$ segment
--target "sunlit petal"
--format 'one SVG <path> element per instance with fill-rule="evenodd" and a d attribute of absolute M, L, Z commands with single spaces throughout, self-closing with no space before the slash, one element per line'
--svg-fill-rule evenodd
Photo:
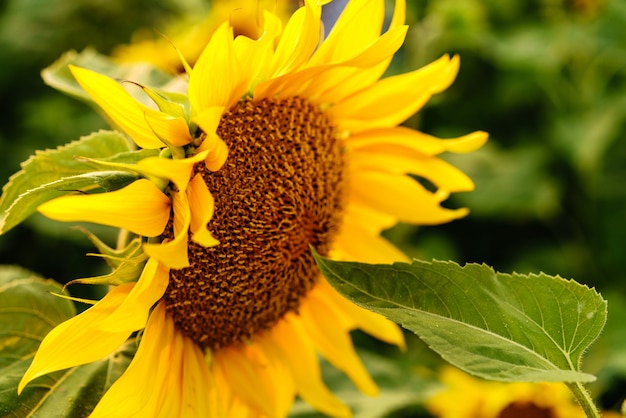
<path fill-rule="evenodd" d="M 40 205 L 37 210 L 45 216 L 58 221 L 71 222 L 89 222 L 121 228 L 143 236 L 152 237 L 160 235 L 163 231 L 170 215 L 170 199 L 150 181 L 144 179 L 140 179 L 123 188 L 116 191 L 96 194 L 78 195 L 66 195 Z"/>
<path fill-rule="evenodd" d="M 228 109 L 245 91 L 247 87 L 242 85 L 240 67 L 233 49 L 233 32 L 231 26 L 225 21 L 215 32 L 196 63 L 191 74 L 188 89 L 190 101 L 194 112 L 200 112 L 207 108 L 215 106 L 223 106 Z"/>
<path fill-rule="evenodd" d="M 135 285 L 133 282 L 119 286 L 113 289 L 101 300 L 88 310 L 60 324 L 47 334 L 40 346 L 31 365 L 22 378 L 18 387 L 18 392 L 22 391 L 26 384 L 38 377 L 52 372 L 92 362 L 105 357 L 121 346 L 135 329 L 128 328 L 122 323 L 116 332 L 109 332 L 102 330 L 100 326 L 124 301 Z"/>
<path fill-rule="evenodd" d="M 146 122 L 144 115 L 148 108 L 137 101 L 117 82 L 108 77 L 86 69 L 70 65 L 70 70 L 80 85 L 111 119 L 117 126 L 125 132 L 142 148 L 160 148 L 165 145 L 160 141 Z"/>
<path fill-rule="evenodd" d="M 167 287 L 169 280 L 169 269 L 157 262 L 156 259 L 149 259 L 146 264 L 138 281 L 122 304 L 108 317 L 101 322 L 100 329 L 111 332 L 119 330 L 121 323 L 125 327 L 133 330 L 143 328 L 147 321 L 150 309 L 163 295 Z"/>
<path fill-rule="evenodd" d="M 350 328 L 358 328 L 364 331 L 380 340 L 397 346 L 402 350 L 407 349 L 402 331 L 397 324 L 374 312 L 360 307 L 340 295 L 326 280 L 322 279 L 312 291 L 322 293 L 324 297 L 330 299 L 334 305 L 344 313 Z"/>
<path fill-rule="evenodd" d="M 374 153 L 381 152 L 407 153 L 415 153 L 432 156 L 445 152 L 464 153 L 474 151 L 484 145 L 487 140 L 488 136 L 487 132 L 477 131 L 457 138 L 447 139 L 441 139 L 406 127 L 398 126 L 398 127 L 369 130 L 352 135 L 344 141 L 349 149 L 370 151 Z"/>
<path fill-rule="evenodd" d="M 445 89 L 451 84 L 457 73 L 459 65 L 458 55 L 451 59 L 446 55 L 438 60 L 416 71 L 385 78 L 379 81 L 371 87 L 351 96 L 335 105 L 329 112 L 338 123 L 340 131 L 359 132 L 369 129 L 395 127 L 415 113 L 429 100 L 432 95 Z"/>
<path fill-rule="evenodd" d="M 142 337 L 139 347 L 129 367 L 123 374 L 104 395 L 92 413 L 91 418 L 116 416 L 133 417 L 161 417 L 162 406 L 168 394 L 164 393 L 165 383 L 172 373 L 171 364 L 174 352 L 173 348 L 178 332 L 175 331 L 173 321 L 166 316 L 164 303 L 159 303 L 151 314 Z M 202 372 L 201 368 L 198 373 Z"/>
<path fill-rule="evenodd" d="M 318 410 L 331 416 L 344 417 L 350 417 L 350 411 L 325 385 L 322 378 L 320 367 L 315 348 L 306 331 L 294 314 L 287 314 L 283 320 L 276 324 L 272 331 L 272 336 L 274 341 L 280 349 L 284 359 L 290 366 L 291 372 L 297 388 L 299 396 Z"/>
<path fill-rule="evenodd" d="M 189 132 L 189 127 L 185 119 L 181 117 L 174 117 L 164 113 L 149 109 L 144 112 L 146 122 L 155 135 L 157 137 L 162 140 L 162 144 L 169 144 L 175 146 L 183 146 L 191 142 L 192 138 Z"/>
<path fill-rule="evenodd" d="M 207 226 L 214 213 L 214 200 L 201 175 L 196 175 L 191 181 L 187 192 L 191 215 L 190 224 L 190 228 L 192 232 L 192 240 L 206 247 L 217 245 L 219 243 L 211 234 L 207 228 Z"/>
<path fill-rule="evenodd" d="M 188 233 L 191 217 L 188 199 L 185 192 L 172 192 L 172 201 L 174 216 L 173 228 L 174 232 L 174 238 L 168 241 L 157 244 L 145 244 L 143 248 L 147 255 L 156 259 L 167 267 L 174 268 L 183 268 L 189 266 L 189 261 L 187 248 L 188 244 Z"/>
<path fill-rule="evenodd" d="M 378 388 L 363 365 L 355 350 L 349 334 L 347 332 L 349 323 L 344 314 L 339 310 L 328 300 L 314 293 L 309 293 L 301 305 L 299 315 L 308 334 L 321 354 L 336 367 L 348 375 L 362 393 L 372 396 L 378 394 Z"/>
<path fill-rule="evenodd" d="M 440 203 L 448 197 L 448 192 L 441 190 L 434 193 L 427 190 L 415 180 L 404 175 L 397 175 L 372 171 L 352 173 L 354 177 L 353 186 L 353 198 L 355 202 L 367 205 L 382 212 L 388 213 L 396 217 L 399 221 L 420 224 L 436 224 L 446 222 L 463 217 L 468 213 L 467 209 L 449 209 L 441 207 Z"/>

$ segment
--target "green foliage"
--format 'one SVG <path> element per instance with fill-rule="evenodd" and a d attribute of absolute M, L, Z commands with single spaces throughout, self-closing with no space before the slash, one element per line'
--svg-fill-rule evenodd
<path fill-rule="evenodd" d="M 93 408 L 104 392 L 127 367 L 134 348 L 134 343 L 129 343 L 108 357 L 97 362 L 50 374 L 38 379 L 26 388 L 20 396 L 17 395 L 17 385 L 30 363 L 41 341 L 53 327 L 70 318 L 75 314 L 73 303 L 69 300 L 52 295 L 51 293 L 63 293 L 61 286 L 53 281 L 43 279 L 26 270 L 11 266 L 0 266 L 0 360 L 0 416 L 9 418 L 34 417 L 73 417 L 86 416 Z"/>
<path fill-rule="evenodd" d="M 93 164 L 79 157 L 110 157 L 120 154 L 126 155 L 129 150 L 128 140 L 119 133 L 108 131 L 100 131 L 55 150 L 39 151 L 22 165 L 22 170 L 15 174 L 3 188 L 3 193 L 0 199 L 0 234 L 9 230 L 35 212 L 37 207 L 47 201 L 68 193 L 78 191 L 87 191 L 96 187 L 109 191 L 119 189 L 139 177 L 135 174 L 121 171 L 95 172 Z"/>
<path fill-rule="evenodd" d="M 579 371 L 582 355 L 601 332 L 606 319 L 606 301 L 595 291 L 575 282 L 545 275 L 510 275 L 497 273 L 485 265 L 472 264 L 461 267 L 457 263 L 436 261 L 429 263 L 415 260 L 412 264 L 396 263 L 392 266 L 334 261 L 316 256 L 317 263 L 327 280 L 343 295 L 357 304 L 379 313 L 414 332 L 447 361 L 468 372 L 487 379 L 505 381 L 545 381 L 590 382 L 594 377 Z"/>
<path fill-rule="evenodd" d="M 87 101 L 91 101 L 90 97 L 82 90 L 70 71 L 68 65 L 72 65 L 92 70 L 118 80 L 126 80 L 151 86 L 162 86 L 173 80 L 172 76 L 164 73 L 149 65 L 125 64 L 116 63 L 110 58 L 98 53 L 94 50 L 88 48 L 79 53 L 72 51 L 67 52 L 54 63 L 42 71 L 42 77 L 47 84 L 67 94 Z"/>

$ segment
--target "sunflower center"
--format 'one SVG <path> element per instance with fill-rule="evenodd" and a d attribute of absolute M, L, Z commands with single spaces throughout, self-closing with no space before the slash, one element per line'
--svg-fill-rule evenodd
<path fill-rule="evenodd" d="M 511 403 L 498 414 L 497 418 L 556 418 L 552 409 L 541 407 L 531 403 Z"/>
<path fill-rule="evenodd" d="M 313 246 L 321 254 L 327 254 L 338 230 L 344 204 L 343 155 L 332 125 L 324 113 L 305 99 L 293 97 L 284 99 L 243 100 L 224 114 L 217 131 L 229 148 L 229 156 L 224 166 L 218 172 L 210 172 L 202 165 L 198 168 L 215 199 L 215 213 L 208 227 L 220 244 L 209 249 L 189 241 L 190 267 L 171 271 L 170 283 L 165 296 L 168 309 L 178 327 L 201 346 L 214 349 L 246 340 L 257 333 L 270 328 L 287 312 L 297 310 L 304 295 L 314 286 L 319 274 L 309 248 Z"/>

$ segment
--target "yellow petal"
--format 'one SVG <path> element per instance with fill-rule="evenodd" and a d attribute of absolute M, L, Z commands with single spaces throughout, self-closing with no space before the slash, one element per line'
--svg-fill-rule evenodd
<path fill-rule="evenodd" d="M 197 112 L 194 116 L 194 121 L 202 130 L 204 132 L 208 134 L 215 134 L 225 110 L 225 106 L 208 106 Z"/>
<path fill-rule="evenodd" d="M 241 71 L 233 50 L 233 31 L 227 21 L 216 30 L 194 66 L 189 82 L 188 93 L 193 112 L 201 112 L 208 107 L 221 106 L 228 108 L 238 100 L 246 90 L 247 86 L 243 86 L 241 82 Z"/>
<path fill-rule="evenodd" d="M 108 77 L 86 69 L 69 65 L 70 70 L 80 85 L 87 93 L 102 109 L 120 129 L 127 133 L 140 148 L 160 148 L 164 145 L 156 136 L 145 120 L 144 113 L 149 108 L 136 101 L 120 84 Z"/>
<path fill-rule="evenodd" d="M 394 216 L 376 210 L 367 206 L 353 202 L 349 202 L 345 209 L 344 219 L 356 225 L 358 225 L 371 236 L 377 236 L 385 229 L 393 227 L 398 221 Z"/>
<path fill-rule="evenodd" d="M 283 354 L 276 345 L 271 337 L 265 335 L 255 340 L 253 344 L 246 346 L 248 350 L 253 349 L 257 350 L 262 361 L 259 362 L 262 378 L 265 382 L 265 386 L 270 387 L 270 395 L 275 406 L 277 416 L 282 417 L 286 417 L 293 404 L 296 393 L 290 365 L 286 362 Z"/>
<path fill-rule="evenodd" d="M 233 50 L 241 71 L 239 83 L 247 88 L 240 93 L 253 89 L 256 84 L 267 76 L 269 69 L 270 60 L 273 49 L 275 34 L 266 32 L 269 29 L 271 32 L 271 28 L 266 27 L 266 31 L 259 39 L 252 39 L 245 36 L 240 36 L 236 37 L 233 43 Z M 266 25 L 278 19 L 267 13 L 265 21 Z"/>
<path fill-rule="evenodd" d="M 313 292 L 309 292 L 299 308 L 299 316 L 308 334 L 322 356 L 328 360 L 334 366 L 348 375 L 362 393 L 373 396 L 378 394 L 378 389 L 356 353 L 347 327 L 348 323 L 344 314 L 333 305 L 331 301 Z"/>
<path fill-rule="evenodd" d="M 471 179 L 457 168 L 441 159 L 409 152 L 401 152 L 401 150 L 388 149 L 384 152 L 377 151 L 373 152 L 352 152 L 350 160 L 351 164 L 350 169 L 355 171 L 370 170 L 375 170 L 385 172 L 392 174 L 411 174 L 416 175 L 428 180 L 438 188 L 441 188 L 449 192 L 455 192 L 470 191 L 474 189 L 474 185 Z"/>
<path fill-rule="evenodd" d="M 224 106 L 212 106 L 204 109 L 194 117 L 194 120 L 206 135 L 203 141 L 198 148 L 198 151 L 207 151 L 208 153 L 205 159 L 205 164 L 208 169 L 212 171 L 217 171 L 222 167 L 228 156 L 228 149 L 225 143 L 216 133 L 219 124 L 224 111 Z"/>
<path fill-rule="evenodd" d="M 137 351 L 127 370 L 111 387 L 104 395 L 92 413 L 91 418 L 118 416 L 123 417 L 165 417 L 178 415 L 166 415 L 173 411 L 164 409 L 165 401 L 169 398 L 180 404 L 181 395 L 179 392 L 167 393 L 171 386 L 167 381 L 171 378 L 184 379 L 180 369 L 180 364 L 186 360 L 182 357 L 181 344 L 183 338 L 181 334 L 175 330 L 173 322 L 166 314 L 165 303 L 159 303 L 152 312 L 143 334 Z M 206 369 L 199 368 L 195 373 L 206 373 Z M 200 390 L 208 388 L 197 388 Z"/>
<path fill-rule="evenodd" d="M 376 40 L 364 50 L 346 61 L 309 67 L 299 71 L 285 74 L 274 79 L 269 79 L 257 85 L 254 95 L 257 99 L 280 95 L 287 96 L 305 96 L 311 99 L 325 103 L 333 103 L 342 100 L 344 96 L 351 94 L 355 91 L 364 89 L 380 77 L 394 53 L 401 45 L 406 33 L 406 27 L 392 29 Z M 368 84 L 362 85 L 351 81 L 350 76 L 356 74 L 355 80 Z M 333 88 L 337 88 L 340 93 L 334 93 Z M 341 83 L 347 83 L 345 87 Z"/>
<path fill-rule="evenodd" d="M 192 240 L 197 243 L 206 247 L 214 246 L 220 243 L 211 235 L 206 226 L 214 214 L 214 200 L 202 176 L 198 173 L 191 181 L 187 192 L 190 209 L 190 228 L 192 232 Z"/>
<path fill-rule="evenodd" d="M 424 155 L 434 156 L 448 150 L 443 140 L 416 130 L 401 126 L 397 127 L 367 130 L 350 136 L 345 140 L 346 148 L 353 150 L 358 150 L 362 149 L 369 150 L 373 152 L 383 152 L 389 149 L 396 149 L 400 152 L 407 152 L 420 153 Z"/>
<path fill-rule="evenodd" d="M 18 387 L 18 394 L 22 391 L 26 384 L 38 377 L 49 373 L 102 359 L 121 346 L 135 329 L 121 324 L 117 332 L 108 332 L 101 329 L 100 324 L 122 304 L 135 285 L 135 283 L 127 283 L 114 288 L 101 300 L 92 307 L 80 314 L 62 323 L 53 329 L 43 340 L 37 352 L 33 361 L 21 380 Z"/>
<path fill-rule="evenodd" d="M 267 387 L 264 385 L 262 380 L 254 363 L 247 357 L 242 348 L 231 346 L 220 349 L 215 353 L 214 360 L 216 368 L 216 372 L 221 374 L 227 382 L 233 392 L 245 402 L 268 416 L 276 416 L 274 408 L 270 399 L 271 397 Z"/>
<path fill-rule="evenodd" d="M 326 386 L 323 381 L 318 358 L 313 345 L 297 317 L 290 312 L 279 323 L 275 325 L 271 331 L 273 339 L 282 353 L 284 361 L 288 363 L 299 395 L 303 400 L 321 412 L 331 416 L 342 417 L 350 417 L 350 409 L 338 399 Z"/>
<path fill-rule="evenodd" d="M 182 381 L 180 385 L 182 398 L 181 403 L 183 408 L 179 416 L 183 417 L 198 418 L 203 418 L 212 416 L 208 413 L 212 408 L 209 395 L 211 388 L 211 382 L 208 368 L 204 356 L 203 350 L 188 337 L 183 337 L 183 342 L 184 352 L 182 356 Z"/>
<path fill-rule="evenodd" d="M 207 156 L 204 161 L 206 168 L 212 171 L 218 171 L 223 166 L 227 159 L 228 155 L 228 148 L 224 141 L 218 136 L 214 134 L 207 134 L 199 149 L 208 152 Z"/>
<path fill-rule="evenodd" d="M 395 53 L 403 44 L 408 27 L 404 26 L 396 28 L 392 28 L 367 47 L 364 51 L 341 65 L 320 73 L 314 78 L 302 95 L 312 98 L 322 103 L 333 103 L 340 102 L 349 96 L 374 84 L 386 71 Z"/>
<path fill-rule="evenodd" d="M 441 207 L 440 203 L 448 197 L 448 192 L 440 190 L 434 193 L 427 190 L 415 180 L 405 175 L 397 175 L 372 171 L 365 172 L 352 172 L 353 178 L 352 185 L 354 202 L 369 206 L 379 211 L 395 216 L 399 221 L 424 225 L 439 224 L 463 217 L 468 213 L 467 209 L 449 209 Z"/>
<path fill-rule="evenodd" d="M 121 228 L 146 237 L 152 237 L 160 235 L 163 231 L 170 215 L 170 199 L 151 182 L 145 179 L 140 179 L 117 191 L 95 194 L 63 196 L 40 205 L 37 210 L 45 216 L 58 221 L 70 222 L 89 222 Z"/>
<path fill-rule="evenodd" d="M 321 31 L 320 25 L 321 7 L 310 2 L 306 2 L 304 6 L 298 9 L 291 17 L 288 22 L 277 46 L 273 58 L 271 76 L 274 78 L 296 70 L 303 66 L 318 45 Z"/>
<path fill-rule="evenodd" d="M 403 333 L 399 326 L 395 323 L 376 313 L 362 308 L 351 302 L 342 296 L 322 278 L 313 290 L 313 291 L 322 293 L 324 298 L 329 298 L 335 306 L 343 312 L 350 321 L 349 326 L 352 328 L 358 328 L 375 337 L 390 344 L 397 345 L 400 349 L 405 350 L 406 346 Z"/>
<path fill-rule="evenodd" d="M 191 218 L 189 204 L 187 197 L 186 192 L 171 192 L 174 215 L 174 222 L 173 226 L 174 232 L 174 239 L 158 244 L 145 244 L 143 248 L 147 255 L 156 259 L 161 263 L 170 268 L 183 268 L 189 266 L 188 251 L 188 232 Z"/>
<path fill-rule="evenodd" d="M 205 159 L 209 152 L 201 152 L 191 157 L 178 159 L 174 159 L 155 157 L 150 157 L 140 160 L 134 167 L 130 164 L 126 165 L 129 169 L 134 169 L 141 174 L 149 176 L 156 176 L 160 178 L 164 178 L 174 183 L 178 190 L 182 191 L 186 190 L 192 174 L 195 164 Z"/>
<path fill-rule="evenodd" d="M 397 261 L 408 261 L 406 255 L 384 238 L 377 234 L 368 233 L 365 227 L 346 217 L 345 221 L 335 242 L 335 249 L 340 252 L 342 260 L 347 260 L 368 263 L 391 263 Z"/>
<path fill-rule="evenodd" d="M 384 0 L 352 0 L 347 3 L 328 36 L 315 52 L 310 61 L 310 66 L 347 60 L 353 56 L 380 36 L 384 17 Z"/>
<path fill-rule="evenodd" d="M 464 136 L 452 139 L 446 139 L 442 140 L 445 146 L 447 151 L 455 153 L 467 153 L 472 152 L 481 147 L 485 144 L 488 138 L 488 133 L 481 131 L 478 131 L 471 133 Z"/>
<path fill-rule="evenodd" d="M 330 115 L 338 122 L 339 131 L 360 132 L 368 129 L 383 128 L 390 128 L 399 124 L 415 113 L 429 100 L 432 95 L 445 89 L 452 83 L 458 71 L 459 62 L 458 55 L 450 59 L 447 55 L 434 62 L 416 71 L 385 78 L 368 88 L 336 104 L 329 111 Z"/>
<path fill-rule="evenodd" d="M 185 119 L 181 117 L 174 117 L 164 113 L 150 109 L 149 109 L 144 113 L 146 122 L 157 138 L 158 137 L 163 143 L 175 146 L 185 146 L 193 140 L 189 132 L 189 127 Z"/>
<path fill-rule="evenodd" d="M 152 307 L 163 295 L 169 283 L 169 269 L 159 264 L 157 260 L 153 259 L 149 259 L 146 264 L 138 281 L 132 290 L 121 305 L 114 312 L 101 322 L 100 327 L 103 331 L 113 332 L 119 330 L 122 323 L 124 327 L 132 329 L 139 329 L 144 327 L 148 319 L 149 312 Z"/>
<path fill-rule="evenodd" d="M 369 130 L 352 135 L 345 140 L 346 147 L 353 150 L 365 150 L 373 152 L 388 152 L 388 150 L 393 150 L 397 153 L 419 153 L 432 156 L 446 151 L 457 153 L 465 153 L 474 151 L 482 146 L 487 141 L 488 135 L 486 132 L 478 131 L 456 138 L 444 139 L 437 138 L 419 131 L 401 126 L 396 127 Z"/>

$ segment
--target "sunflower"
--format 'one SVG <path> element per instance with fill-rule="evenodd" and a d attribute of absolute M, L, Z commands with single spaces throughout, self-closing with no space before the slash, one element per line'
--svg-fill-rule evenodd
<path fill-rule="evenodd" d="M 565 384 L 553 382 L 549 383 L 539 383 L 517 382 L 512 383 L 492 382 L 477 379 L 455 368 L 447 366 L 441 371 L 441 381 L 445 385 L 445 389 L 435 395 L 426 402 L 427 409 L 437 418 L 569 418 L 584 418 L 586 415 L 576 403 L 570 391 Z M 618 418 L 619 414 L 608 411 L 603 413 L 603 417 L 610 418 Z"/>
<path fill-rule="evenodd" d="M 452 82 L 458 70 L 459 58 L 446 56 L 417 71 L 380 79 L 407 34 L 404 22 L 405 3 L 397 0 L 388 29 L 383 32 L 384 0 L 350 1 L 325 39 L 321 39 L 321 2 L 305 1 L 284 26 L 276 15 L 263 11 L 256 37 L 242 33 L 230 18 L 217 28 L 193 67 L 183 63 L 188 75 L 187 95 L 165 94 L 140 86 L 157 105 L 151 108 L 134 99 L 117 81 L 84 68 L 70 68 L 77 81 L 107 116 L 141 148 L 161 150 L 133 164 L 93 161 L 103 167 L 134 171 L 142 178 L 118 190 L 99 194 L 66 195 L 43 204 L 37 209 L 48 218 L 64 221 L 87 221 L 121 228 L 141 238 L 148 259 L 138 280 L 115 286 L 91 308 L 56 327 L 47 335 L 19 385 L 19 391 L 40 375 L 105 358 L 139 330 L 140 345 L 129 367 L 100 400 L 91 416 L 209 416 L 286 416 L 296 395 L 328 416 L 350 416 L 350 410 L 324 385 L 318 361 L 319 354 L 347 375 L 363 393 L 376 396 L 377 388 L 356 353 L 348 332 L 358 328 L 390 344 L 404 347 L 403 334 L 395 324 L 342 298 L 320 275 L 309 248 L 334 259 L 381 263 L 406 259 L 403 254 L 379 234 L 399 221 L 417 224 L 437 224 L 465 216 L 466 209 L 447 209 L 440 205 L 451 193 L 473 189 L 471 179 L 435 155 L 446 151 L 469 152 L 484 144 L 487 134 L 480 132 L 445 141 L 399 125 Z M 426 179 L 433 187 L 425 188 L 412 175 Z"/>
<path fill-rule="evenodd" d="M 163 30 L 171 41 L 180 48 L 180 52 L 189 63 L 195 63 L 217 26 L 224 20 L 228 19 L 236 26 L 240 32 L 256 37 L 257 21 L 257 10 L 262 9 L 270 10 L 277 16 L 286 20 L 297 1 L 288 0 L 215 0 L 210 3 L 210 12 L 205 16 L 199 15 L 196 11 L 186 14 L 167 24 Z M 130 44 L 119 45 L 113 49 L 112 56 L 116 61 L 127 63 L 145 62 L 167 72 L 176 72 L 182 69 L 178 53 L 170 45 L 168 39 L 157 35 L 153 29 L 140 29 L 134 33 Z"/>

